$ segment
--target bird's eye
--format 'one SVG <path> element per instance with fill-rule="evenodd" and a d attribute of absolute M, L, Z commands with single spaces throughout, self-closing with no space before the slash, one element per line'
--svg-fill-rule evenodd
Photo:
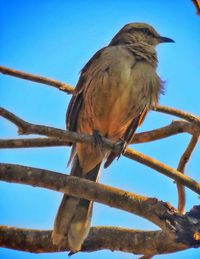
<path fill-rule="evenodd" d="M 148 34 L 150 34 L 149 30 L 145 28 L 142 29 L 143 33 Z"/>

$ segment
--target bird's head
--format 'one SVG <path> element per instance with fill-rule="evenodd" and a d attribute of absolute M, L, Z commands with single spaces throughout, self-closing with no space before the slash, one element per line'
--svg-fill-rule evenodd
<path fill-rule="evenodd" d="M 170 42 L 174 42 L 172 39 L 165 37 L 160 36 L 153 27 L 145 23 L 130 23 L 126 25 L 114 36 L 114 37 L 110 43 L 109 45 L 119 45 L 137 43 L 143 42 L 153 46 L 155 46 L 160 43 Z"/>

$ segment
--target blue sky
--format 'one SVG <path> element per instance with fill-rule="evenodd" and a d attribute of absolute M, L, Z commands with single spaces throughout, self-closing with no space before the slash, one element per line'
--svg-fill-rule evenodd
<path fill-rule="evenodd" d="M 78 79 L 79 72 L 88 59 L 100 48 L 108 44 L 115 33 L 125 24 L 131 22 L 146 22 L 154 26 L 159 33 L 175 40 L 177 44 L 164 44 L 157 47 L 159 61 L 158 72 L 162 79 L 166 81 L 166 94 L 159 99 L 161 104 L 178 108 L 199 115 L 199 98 L 200 94 L 199 79 L 200 61 L 199 57 L 200 35 L 200 18 L 195 13 L 196 11 L 190 0 L 174 1 L 143 0 L 105 1 L 82 1 L 46 0 L 40 1 L 36 0 L 22 1 L 0 0 L 1 43 L 0 64 L 12 68 L 52 78 L 75 85 Z M 0 105 L 8 109 L 24 119 L 34 123 L 65 128 L 65 113 L 70 97 L 65 94 L 50 87 L 6 76 L 1 75 L 0 96 Z M 40 229 L 51 229 L 58 205 L 62 195 L 55 192 L 14 184 L 0 183 L 1 198 L 0 203 L 1 209 L 0 224 L 12 226 Z M 113 163 L 107 170 L 103 170 L 100 181 L 105 184 L 117 187 L 140 194 L 159 198 L 176 206 L 177 202 L 176 186 L 173 181 L 146 167 L 122 157 L 119 161 Z M 70 171 L 66 166 L 70 149 L 63 147 L 58 148 L 51 148 L 11 150 L 0 150 L 0 162 L 15 163 L 53 170 L 64 173 Z M 189 140 L 189 136 L 184 134 L 152 143 L 132 146 L 137 150 L 149 155 L 173 167 L 177 166 L 179 158 Z M 95 203 L 92 225 L 110 225 L 142 229 L 157 229 L 154 225 L 145 220 L 130 214 Z M 0 249 L 0 259 L 10 259 L 25 258 L 29 259 L 50 258 L 59 259 L 66 258 L 66 253 L 42 254 L 33 254 L 14 251 L 7 249 Z M 149 130 L 170 123 L 174 117 L 151 112 L 142 126 L 138 131 Z M 111 258 L 116 259 L 127 258 L 138 258 L 135 256 L 118 252 L 101 251 L 89 254 L 79 253 L 73 258 Z M 199 167 L 200 148 L 197 148 L 185 172 L 200 182 Z M 0 138 L 17 138 L 16 127 L 0 117 Z M 154 258 L 198 258 L 199 249 L 190 249 L 172 255 L 158 256 Z M 198 196 L 187 189 L 187 210 L 199 202 Z"/>

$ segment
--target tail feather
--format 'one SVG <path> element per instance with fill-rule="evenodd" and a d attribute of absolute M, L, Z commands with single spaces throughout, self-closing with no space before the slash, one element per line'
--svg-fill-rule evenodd
<path fill-rule="evenodd" d="M 55 219 L 54 225 L 54 229 L 52 235 L 53 243 L 58 246 L 61 247 L 69 246 L 70 250 L 74 252 L 79 251 L 84 240 L 87 236 L 90 228 L 91 218 L 92 214 L 93 202 L 91 201 L 67 195 L 64 195 L 60 206 Z M 101 162 L 93 169 L 89 172 L 83 176 L 82 169 L 79 164 L 78 158 L 76 154 L 73 163 L 71 173 L 71 175 L 76 176 L 83 177 L 89 180 L 94 181 L 98 181 L 98 174 L 100 167 Z"/>

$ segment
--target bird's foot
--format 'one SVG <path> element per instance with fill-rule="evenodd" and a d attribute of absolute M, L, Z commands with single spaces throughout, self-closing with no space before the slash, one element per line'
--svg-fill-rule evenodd
<path fill-rule="evenodd" d="M 93 130 L 94 145 L 95 149 L 97 147 L 102 148 L 103 146 L 103 141 L 102 137 L 98 131 L 99 130 Z"/>
<path fill-rule="evenodd" d="M 118 147 L 119 145 L 119 150 L 117 158 L 117 161 L 120 157 L 120 156 L 124 154 L 126 149 L 128 145 L 128 144 L 125 140 L 121 139 L 117 142 Z"/>

